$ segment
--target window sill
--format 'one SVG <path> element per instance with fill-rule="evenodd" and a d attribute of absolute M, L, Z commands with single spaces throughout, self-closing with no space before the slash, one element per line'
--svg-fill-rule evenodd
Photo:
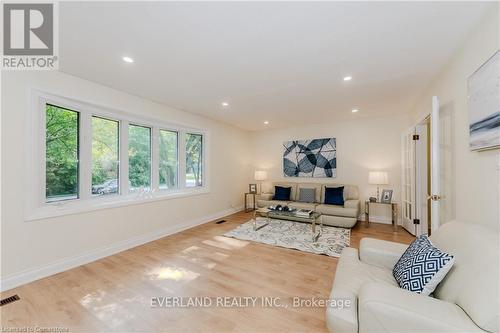
<path fill-rule="evenodd" d="M 208 194 L 209 190 L 206 186 L 199 188 L 194 188 L 178 190 L 166 190 L 155 192 L 132 193 L 127 195 L 110 195 L 110 197 L 94 197 L 84 200 L 76 200 L 48 203 L 41 207 L 35 209 L 26 216 L 25 222 L 29 222 L 49 218 L 82 213 L 105 209 L 148 203 L 165 200 Z"/>

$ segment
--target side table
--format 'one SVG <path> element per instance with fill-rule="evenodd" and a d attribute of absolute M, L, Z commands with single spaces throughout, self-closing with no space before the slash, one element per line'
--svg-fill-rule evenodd
<path fill-rule="evenodd" d="M 369 220 L 370 214 L 370 205 L 373 204 L 386 205 L 390 205 L 391 207 L 391 212 L 392 224 L 395 231 L 397 231 L 397 203 L 395 202 L 386 203 L 378 201 L 374 202 L 367 200 L 366 199 L 365 204 L 366 224 L 367 227 L 369 227 L 370 219 Z"/>
<path fill-rule="evenodd" d="M 254 211 L 256 208 L 256 195 L 257 194 L 248 192 L 244 194 L 244 202 L 245 206 L 244 207 L 244 211 L 247 212 Z M 248 204 L 247 197 L 250 195 L 252 198 L 252 205 L 251 208 Z"/>

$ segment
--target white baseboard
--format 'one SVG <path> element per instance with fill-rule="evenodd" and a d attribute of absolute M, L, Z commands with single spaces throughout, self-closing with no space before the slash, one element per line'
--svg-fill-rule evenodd
<path fill-rule="evenodd" d="M 18 273 L 10 275 L 0 279 L 0 291 L 5 291 L 30 282 L 52 275 L 59 273 L 64 271 L 123 251 L 179 232 L 223 217 L 243 210 L 244 206 L 240 206 L 232 208 L 201 218 L 180 224 L 167 227 L 153 232 L 128 239 L 94 250 L 73 257 L 62 259 L 52 263 Z"/>

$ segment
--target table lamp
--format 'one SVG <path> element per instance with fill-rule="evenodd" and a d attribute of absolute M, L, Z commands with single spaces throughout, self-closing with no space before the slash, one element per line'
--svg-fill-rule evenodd
<path fill-rule="evenodd" d="M 266 171 L 258 170 L 254 172 L 254 179 L 257 181 L 259 181 L 260 187 L 260 194 L 262 194 L 262 181 L 266 180 L 267 178 L 267 173 Z"/>
<path fill-rule="evenodd" d="M 388 184 L 388 173 L 384 171 L 370 171 L 369 174 L 369 184 L 373 185 L 377 185 L 377 200 L 380 201 L 380 193 L 378 184 L 379 185 L 384 185 Z"/>

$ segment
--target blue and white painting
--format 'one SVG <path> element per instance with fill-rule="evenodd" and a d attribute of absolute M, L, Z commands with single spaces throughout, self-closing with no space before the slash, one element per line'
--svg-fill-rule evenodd
<path fill-rule="evenodd" d="M 283 158 L 283 171 L 285 177 L 296 177 L 325 178 L 336 177 L 337 164 L 336 147 L 336 138 L 323 138 L 320 139 L 288 141 L 283 144 L 284 149 Z"/>
<path fill-rule="evenodd" d="M 497 51 L 495 55 L 492 57 L 475 72 L 471 76 L 468 81 L 468 100 L 470 132 L 470 149 L 475 150 L 492 149 L 490 148 L 500 147 L 500 51 Z"/>

